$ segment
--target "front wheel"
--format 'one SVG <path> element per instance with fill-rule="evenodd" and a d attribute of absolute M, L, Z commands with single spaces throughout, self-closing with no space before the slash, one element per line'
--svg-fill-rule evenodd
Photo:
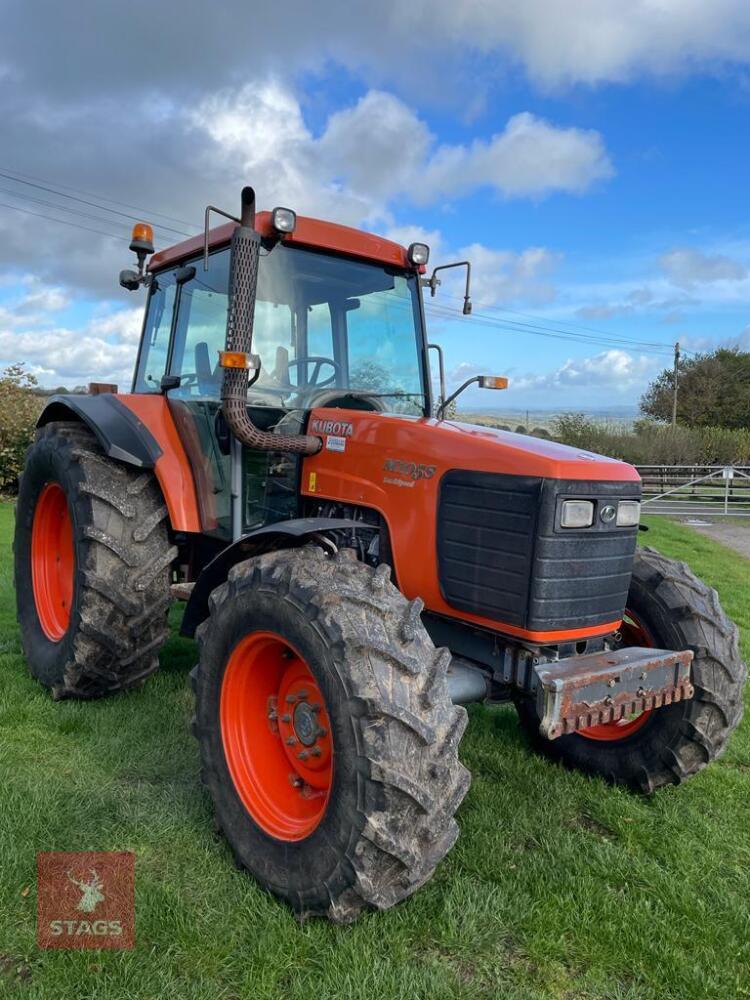
<path fill-rule="evenodd" d="M 532 701 L 518 703 L 519 716 L 536 749 L 549 758 L 589 774 L 648 793 L 664 785 L 681 783 L 720 755 L 743 715 L 743 690 L 748 671 L 739 654 L 737 627 L 724 614 L 715 591 L 697 578 L 685 564 L 669 559 L 649 547 L 637 550 L 622 632 L 625 645 L 693 651 L 692 679 L 695 690 L 694 698 L 642 713 L 634 718 L 597 726 L 551 741 L 540 737 L 538 716 Z"/>
<path fill-rule="evenodd" d="M 325 915 L 337 922 L 350 921 L 367 908 L 386 909 L 408 896 L 428 879 L 459 833 L 453 815 L 468 789 L 469 775 L 458 759 L 457 748 L 466 723 L 465 709 L 453 706 L 446 690 L 447 651 L 436 651 L 420 621 L 421 601 L 408 602 L 391 583 L 388 566 L 373 570 L 344 554 L 331 558 L 315 547 L 271 553 L 240 563 L 211 595 L 209 619 L 197 631 L 200 659 L 193 676 L 197 699 L 194 729 L 200 744 L 204 780 L 213 799 L 217 820 L 237 859 L 266 888 L 289 903 L 300 916 Z"/>

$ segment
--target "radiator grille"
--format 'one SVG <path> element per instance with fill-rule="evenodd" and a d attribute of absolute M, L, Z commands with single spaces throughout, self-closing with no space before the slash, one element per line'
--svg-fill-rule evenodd
<path fill-rule="evenodd" d="M 590 627 L 620 619 L 624 608 L 631 574 L 637 529 L 600 526 L 582 530 L 561 529 L 555 525 L 555 512 L 559 496 L 585 496 L 602 502 L 639 496 L 639 484 L 549 480 L 458 470 L 447 473 L 442 480 L 439 503 L 437 545 L 439 576 L 444 599 L 458 609 L 531 630 L 547 631 Z"/>

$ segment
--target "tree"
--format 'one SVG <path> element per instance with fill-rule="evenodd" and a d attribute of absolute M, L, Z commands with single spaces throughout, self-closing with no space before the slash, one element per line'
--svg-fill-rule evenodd
<path fill-rule="evenodd" d="M 43 401 L 34 395 L 33 390 L 37 383 L 35 376 L 25 370 L 23 364 L 14 364 L 0 371 L 0 491 L 15 491 L 27 449 L 33 439 L 36 421 L 43 405 Z"/>
<path fill-rule="evenodd" d="M 732 349 L 722 348 L 710 353 L 702 354 L 681 361 L 678 378 L 678 392 L 677 419 L 679 424 L 690 427 L 706 427 L 711 426 L 733 428 L 750 427 L 750 353 Z M 673 369 L 664 370 L 650 385 L 640 402 L 640 409 L 645 416 L 662 421 L 671 422 L 674 385 Z"/>

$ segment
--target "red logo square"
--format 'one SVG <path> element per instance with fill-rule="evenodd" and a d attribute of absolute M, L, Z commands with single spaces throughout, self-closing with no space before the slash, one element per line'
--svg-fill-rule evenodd
<path fill-rule="evenodd" d="M 134 947 L 134 877 L 135 855 L 129 852 L 40 852 L 37 856 L 38 890 L 37 911 L 37 944 L 42 948 L 83 949 L 130 949 Z"/>

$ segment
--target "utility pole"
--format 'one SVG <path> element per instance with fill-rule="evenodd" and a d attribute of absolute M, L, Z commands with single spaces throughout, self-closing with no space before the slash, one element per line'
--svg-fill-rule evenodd
<path fill-rule="evenodd" d="M 677 406 L 678 384 L 678 376 L 680 356 L 680 346 L 679 342 L 676 342 L 674 348 L 674 361 L 673 384 L 672 426 L 676 426 L 677 422 Z"/>

